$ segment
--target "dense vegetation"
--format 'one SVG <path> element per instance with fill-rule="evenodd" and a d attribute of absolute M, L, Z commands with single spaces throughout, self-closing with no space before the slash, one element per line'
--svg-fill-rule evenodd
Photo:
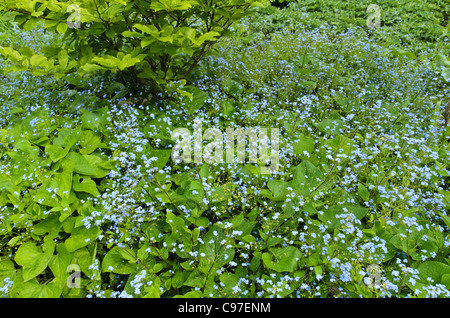
<path fill-rule="evenodd" d="M 0 38 L 0 100 L 3 114 L 0 121 L 0 296 L 9 297 L 450 297 L 450 249 L 449 130 L 443 123 L 442 113 L 450 95 L 449 5 L 443 1 L 379 1 L 382 22 L 379 28 L 366 27 L 368 1 L 305 0 L 275 3 L 280 7 L 259 7 L 255 14 L 240 17 L 194 66 L 183 81 L 165 77 L 156 91 L 146 83 L 135 82 L 132 72 L 109 72 L 99 67 L 79 72 L 57 66 L 33 68 L 33 64 L 58 48 L 71 47 L 64 33 L 35 21 L 35 28 L 23 28 L 12 12 L 3 13 Z M 176 128 L 194 129 L 194 121 L 201 122 L 202 130 L 255 127 L 280 129 L 279 165 L 277 174 L 260 173 L 263 163 L 177 163 L 171 159 L 172 133 Z M 78 269 L 82 272 L 79 280 L 71 279 Z M 133 1 L 108 1 L 121 4 Z"/>

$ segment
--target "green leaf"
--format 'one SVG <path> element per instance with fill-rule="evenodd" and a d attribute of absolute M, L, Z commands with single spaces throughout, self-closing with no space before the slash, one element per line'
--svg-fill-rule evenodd
<path fill-rule="evenodd" d="M 86 154 L 90 154 L 99 148 L 105 148 L 108 146 L 104 143 L 102 143 L 100 136 L 96 133 L 90 130 L 83 130 L 81 135 L 80 142 L 80 146 L 83 148 L 79 150 L 82 155 Z"/>
<path fill-rule="evenodd" d="M 369 209 L 356 205 L 344 204 L 346 205 L 338 205 L 331 207 L 327 210 L 321 215 L 319 215 L 319 219 L 323 222 L 322 223 L 327 225 L 329 229 L 333 229 L 341 227 L 341 221 L 345 223 L 347 222 L 347 219 L 338 217 L 336 216 L 343 214 L 353 214 L 357 220 L 361 220 L 369 211 Z"/>
<path fill-rule="evenodd" d="M 57 248 L 57 255 L 53 255 L 48 265 L 52 272 L 55 277 L 55 281 L 58 282 L 60 287 L 63 288 L 66 284 L 67 278 L 69 275 L 67 269 L 70 264 L 72 259 L 72 255 L 67 251 L 64 244 L 59 244 Z"/>
<path fill-rule="evenodd" d="M 100 70 L 105 70 L 105 68 L 101 66 L 94 64 L 90 63 L 86 63 L 80 67 L 81 69 L 87 72 L 92 72 Z"/>
<path fill-rule="evenodd" d="M 155 42 L 155 39 L 151 37 L 146 37 L 148 38 L 144 38 L 141 42 L 141 47 L 144 48 Z"/>
<path fill-rule="evenodd" d="M 128 31 L 125 31 L 121 34 L 125 37 L 143 37 L 143 35 L 141 33 L 137 32 L 135 32 L 127 30 Z"/>
<path fill-rule="evenodd" d="M 71 152 L 66 156 L 65 160 L 71 160 L 73 163 L 73 171 L 80 174 L 85 175 L 93 175 L 95 174 L 95 170 L 90 164 L 86 157 L 76 152 Z"/>
<path fill-rule="evenodd" d="M 224 88 L 225 92 L 234 96 L 236 96 L 242 93 L 243 89 L 242 85 L 238 82 L 232 79 L 227 79 L 224 83 Z"/>
<path fill-rule="evenodd" d="M 358 184 L 358 193 L 361 198 L 365 201 L 369 201 L 370 197 L 369 192 L 365 186 L 363 184 L 359 183 Z"/>
<path fill-rule="evenodd" d="M 68 26 L 66 22 L 62 22 L 58 24 L 56 29 L 58 33 L 65 34 L 66 30 L 67 32 Z"/>
<path fill-rule="evenodd" d="M 237 286 L 241 276 L 227 272 L 226 272 L 222 274 L 221 274 L 219 278 L 221 282 L 222 283 L 225 291 L 227 295 L 233 293 L 233 287 Z"/>
<path fill-rule="evenodd" d="M 323 183 L 324 176 L 322 172 L 309 161 L 304 159 L 295 169 L 293 178 L 290 184 L 294 189 L 301 191 L 303 195 L 308 195 L 320 186 L 322 191 L 328 186 L 328 183 Z"/>
<path fill-rule="evenodd" d="M 419 274 L 420 280 L 415 283 L 413 286 L 410 281 L 405 282 L 412 290 L 419 289 L 419 290 L 431 284 L 435 285 L 436 284 L 444 284 L 448 290 L 450 287 L 450 266 L 446 264 L 436 261 L 426 261 L 417 267 Z M 433 280 L 433 284 L 426 279 L 430 278 Z"/>
<path fill-rule="evenodd" d="M 0 282 L 4 282 L 4 280 L 7 276 L 8 277 L 12 280 L 16 274 L 16 269 L 13 262 L 11 260 L 7 259 L 4 259 L 0 261 Z"/>
<path fill-rule="evenodd" d="M 183 218 L 179 217 L 178 217 L 174 214 L 170 212 L 166 212 L 166 219 L 168 223 L 172 229 L 173 234 L 189 234 L 192 232 L 185 226 L 185 222 Z"/>
<path fill-rule="evenodd" d="M 155 159 L 157 160 L 152 162 L 152 166 L 156 167 L 159 169 L 163 169 L 168 161 L 171 155 L 171 151 L 169 148 L 168 150 L 164 149 L 148 149 L 145 153 L 148 159 L 149 158 L 157 158 Z"/>
<path fill-rule="evenodd" d="M 144 298 L 160 298 L 161 291 L 157 288 L 155 286 L 151 286 L 149 289 L 148 293 L 144 295 Z"/>
<path fill-rule="evenodd" d="M 89 244 L 95 241 L 101 232 L 97 226 L 92 226 L 89 228 L 82 226 L 78 226 L 71 232 L 71 236 L 65 241 L 65 245 L 68 252 L 72 252 Z"/>
<path fill-rule="evenodd" d="M 69 150 L 70 149 L 65 149 L 60 146 L 54 145 L 47 145 L 45 148 L 45 152 L 49 154 L 49 156 L 53 162 L 56 162 L 63 158 L 68 154 Z"/>
<path fill-rule="evenodd" d="M 61 294 L 62 290 L 61 286 L 56 282 L 52 282 L 46 285 L 40 284 L 34 280 L 32 281 L 28 281 L 21 285 L 17 296 L 20 298 L 59 298 Z"/>
<path fill-rule="evenodd" d="M 230 116 L 235 112 L 235 108 L 232 102 L 231 102 L 228 101 L 223 104 L 223 113 L 226 117 Z"/>
<path fill-rule="evenodd" d="M 202 287 L 205 276 L 202 272 L 197 269 L 194 269 L 189 275 L 183 284 L 183 286 L 198 287 Z"/>
<path fill-rule="evenodd" d="M 176 289 L 177 289 L 183 286 L 185 279 L 182 270 L 177 270 L 175 274 L 172 278 L 172 286 Z"/>
<path fill-rule="evenodd" d="M 43 244 L 43 253 L 33 242 L 26 242 L 22 244 L 19 248 L 16 253 L 15 258 L 16 263 L 23 267 L 23 278 L 25 283 L 40 274 L 46 269 L 49 262 L 53 254 L 55 247 L 55 243 L 52 241 L 48 241 Z"/>
<path fill-rule="evenodd" d="M 447 80 L 449 80 L 450 78 L 450 67 L 446 67 L 448 68 L 444 68 L 442 72 L 443 77 Z"/>
<path fill-rule="evenodd" d="M 81 178 L 77 173 L 73 178 L 73 190 L 77 192 L 85 192 L 90 194 L 94 196 L 99 196 L 100 194 L 97 188 L 97 186 L 95 182 L 89 177 L 85 177 L 81 179 Z M 82 180 L 81 182 L 79 181 Z"/>
<path fill-rule="evenodd" d="M 157 36 L 159 33 L 158 29 L 153 25 L 133 24 L 135 25 L 133 27 L 147 34 L 154 35 L 152 36 Z"/>
<path fill-rule="evenodd" d="M 54 238 L 58 236 L 59 230 L 61 228 L 62 224 L 59 220 L 60 213 L 53 213 L 46 217 L 47 218 L 41 222 L 33 226 L 32 234 L 33 233 L 40 236 L 50 232 L 49 237 Z"/>
<path fill-rule="evenodd" d="M 221 34 L 215 31 L 210 31 L 193 40 L 194 43 L 199 46 L 203 44 L 204 42 L 209 41 L 213 41 L 217 40 L 217 37 Z"/>
<path fill-rule="evenodd" d="M 299 155 L 303 158 L 305 158 L 309 157 L 314 154 L 315 144 L 314 140 L 312 138 L 302 135 L 293 143 L 293 150 L 294 154 Z"/>
<path fill-rule="evenodd" d="M 36 19 L 30 19 L 26 21 L 22 27 L 25 31 L 29 31 L 33 29 L 35 26 L 38 20 Z"/>
<path fill-rule="evenodd" d="M 273 248 L 269 249 L 271 253 L 263 253 L 262 258 L 264 265 L 270 269 L 274 270 L 278 272 L 293 272 L 296 268 L 301 256 L 300 252 L 297 248 L 292 246 L 289 246 L 285 248 Z"/>
<path fill-rule="evenodd" d="M 299 86 L 300 85 L 307 88 L 314 90 L 317 86 L 317 83 L 313 81 L 301 81 L 303 82 L 299 82 Z"/>
<path fill-rule="evenodd" d="M 105 132 L 106 129 L 105 126 L 108 116 L 108 108 L 105 107 L 94 112 L 91 112 L 85 109 L 83 109 L 79 110 L 84 114 L 81 116 L 82 126 L 83 128 L 92 130 L 93 131 L 101 131 Z"/>
<path fill-rule="evenodd" d="M 289 185 L 289 183 L 282 180 L 270 180 L 267 184 L 268 188 L 269 188 L 273 195 L 273 200 L 276 201 L 284 200 L 286 196 L 289 192 L 287 188 Z"/>
<path fill-rule="evenodd" d="M 73 167 L 74 166 L 73 162 L 69 160 L 65 160 L 62 164 L 63 171 L 60 175 L 60 176 L 58 184 L 59 185 L 58 189 L 57 194 L 62 198 L 68 199 L 72 187 L 72 183 Z"/>
<path fill-rule="evenodd" d="M 48 59 L 44 56 L 40 55 L 34 55 L 30 58 L 30 62 L 31 66 L 40 66 Z"/>
<path fill-rule="evenodd" d="M 81 175 L 89 176 L 95 178 L 102 178 L 106 176 L 109 172 L 112 167 L 110 163 L 104 160 L 100 157 L 96 155 L 82 155 L 76 152 L 69 152 L 69 153 L 64 160 L 70 160 L 74 163 L 73 171 Z"/>
<path fill-rule="evenodd" d="M 196 110 L 200 109 L 204 105 L 206 101 L 209 97 L 207 93 L 198 88 L 194 86 L 186 86 L 182 89 L 191 94 L 192 94 L 193 98 L 189 101 L 186 102 L 187 104 L 188 109 L 191 113 Z"/>
<path fill-rule="evenodd" d="M 102 262 L 102 272 L 111 272 L 119 274 L 124 274 L 124 275 L 132 273 L 135 269 L 137 265 L 133 257 L 121 248 L 117 246 L 115 246 L 106 254 Z M 128 249 L 127 250 L 133 254 L 133 252 Z"/>
<path fill-rule="evenodd" d="M 211 189 L 211 193 L 212 194 L 208 195 L 208 199 L 213 203 L 221 202 L 226 200 L 232 195 L 233 191 L 237 186 L 238 185 L 231 182 L 224 184 Z"/>
<path fill-rule="evenodd" d="M 93 260 L 91 255 L 86 247 L 78 249 L 72 253 L 73 256 L 71 262 L 73 264 L 79 265 L 82 272 L 86 274 L 88 276 L 92 275 L 92 271 L 88 268 L 92 265 L 93 261 Z"/>
<path fill-rule="evenodd" d="M 330 116 L 331 117 L 329 117 L 325 119 L 317 125 L 317 128 L 322 132 L 332 135 L 340 133 L 340 130 L 344 128 L 344 123 L 340 118 L 334 118 Z"/>
<path fill-rule="evenodd" d="M 204 199 L 204 191 L 203 186 L 200 181 L 191 181 L 188 185 L 187 189 L 186 187 L 185 197 L 199 203 Z"/>
<path fill-rule="evenodd" d="M 347 157 L 350 155 L 353 148 L 353 142 L 350 138 L 340 135 L 338 135 L 332 139 L 325 142 L 328 146 L 330 146 L 335 153 L 336 160 L 341 163 L 348 160 Z"/>
<path fill-rule="evenodd" d="M 200 260 L 199 262 L 198 269 L 203 273 L 214 272 L 226 264 L 233 260 L 235 252 L 234 247 L 228 247 L 228 243 L 221 243 L 224 238 L 224 230 L 218 226 L 214 225 L 209 230 L 207 234 L 201 239 L 205 242 L 199 247 L 199 256 Z"/>

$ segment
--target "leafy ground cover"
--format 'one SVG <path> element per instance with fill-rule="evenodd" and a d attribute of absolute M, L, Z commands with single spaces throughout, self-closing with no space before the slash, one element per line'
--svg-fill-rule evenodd
<path fill-rule="evenodd" d="M 427 28 L 430 34 L 421 38 L 419 25 L 408 43 L 392 40 L 392 34 L 405 39 L 407 23 L 368 31 L 363 25 L 345 26 L 347 20 L 334 15 L 311 13 L 306 23 L 296 17 L 305 16 L 313 2 L 281 10 L 271 8 L 234 26 L 233 36 L 221 40 L 211 55 L 200 63 L 188 87 L 195 99 L 176 94 L 164 102 L 150 96 L 130 97 L 127 88 L 113 76 L 81 78 L 75 74 L 61 80 L 32 76 L 28 73 L 4 74 L 1 81 L 0 164 L 0 293 L 6 297 L 450 297 L 449 178 L 449 129 L 443 125 L 442 112 L 450 94 L 447 72 L 448 39 L 444 27 Z M 194 129 L 194 120 L 200 121 L 204 130 L 213 127 L 225 132 L 227 128 L 267 127 L 280 129 L 279 168 L 276 174 L 261 174 L 257 164 L 225 163 L 175 163 L 170 156 L 174 143 L 170 134 L 177 128 Z M 31 44 L 43 51 L 54 35 L 38 30 L 20 33 L 13 30 L 1 34 L 1 41 Z M 75 287 L 67 284 L 73 273 L 67 268 L 79 268 L 81 276 Z M 366 14 L 365 7 L 349 6 L 361 20 Z M 432 10 L 424 5 L 423 14 L 428 18 Z M 324 1 L 319 11 L 333 3 Z"/>

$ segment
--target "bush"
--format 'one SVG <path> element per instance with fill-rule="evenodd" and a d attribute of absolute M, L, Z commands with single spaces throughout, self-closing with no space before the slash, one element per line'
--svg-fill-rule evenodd
<path fill-rule="evenodd" d="M 226 35 L 231 24 L 253 11 L 252 9 L 263 4 L 254 0 L 220 0 L 208 1 L 184 0 L 132 1 L 119 0 L 111 1 L 93 1 L 81 0 L 66 2 L 47 0 L 36 1 L 27 3 L 7 0 L 0 7 L 0 11 L 13 13 L 14 21 L 24 30 L 30 30 L 43 20 L 45 29 L 63 34 L 65 41 L 63 45 L 53 47 L 40 54 L 29 48 L 16 50 L 10 47 L 0 47 L 0 54 L 8 58 L 13 63 L 6 71 L 19 71 L 29 69 L 35 75 L 50 74 L 58 78 L 74 71 L 81 75 L 95 71 L 126 72 L 137 83 L 151 85 L 153 93 L 162 92 L 167 83 L 184 83 L 190 73 L 200 60 L 222 36 Z M 180 85 L 170 85 L 176 89 Z"/>

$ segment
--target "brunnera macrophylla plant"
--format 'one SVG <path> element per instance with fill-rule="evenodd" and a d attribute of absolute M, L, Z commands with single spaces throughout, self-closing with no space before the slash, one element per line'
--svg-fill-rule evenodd
<path fill-rule="evenodd" d="M 193 101 L 175 92 L 172 100 L 146 105 L 110 100 L 99 92 L 110 83 L 103 77 L 76 96 L 59 80 L 34 77 L 25 71 L 0 83 L 1 108 L 4 114 L 0 119 L 0 296 L 14 297 L 450 297 L 450 243 L 448 210 L 450 206 L 448 129 L 439 124 L 441 100 L 450 93 L 450 87 L 426 57 L 419 61 L 399 53 L 397 46 L 385 46 L 367 37 L 360 28 L 343 33 L 321 28 L 313 31 L 275 32 L 268 38 L 256 33 L 253 39 L 230 38 L 217 44 L 218 52 L 202 64 L 195 84 L 204 96 Z M 170 158 L 175 143 L 170 136 L 177 128 L 192 127 L 196 119 L 201 120 L 202 132 L 255 127 L 279 127 L 279 171 L 262 175 L 259 162 L 176 162 Z M 253 144 L 245 142 L 246 153 Z"/>
<path fill-rule="evenodd" d="M 0 54 L 10 60 L 12 65 L 4 70 L 8 72 L 13 71 L 30 70 L 33 75 L 49 74 L 59 78 L 71 72 L 76 72 L 80 75 L 96 71 L 107 72 L 124 72 L 136 82 L 148 85 L 153 93 L 162 93 L 166 91 L 162 87 L 171 82 L 184 83 L 189 74 L 217 41 L 221 37 L 227 34 L 229 27 L 244 16 L 254 11 L 255 7 L 262 6 L 265 1 L 260 2 L 253 0 L 220 0 L 208 1 L 198 0 L 116 1 L 93 0 L 61 1 L 50 0 L 28 1 L 13 1 L 8 0 L 0 2 L 0 11 L 8 13 L 22 30 L 30 30 L 43 21 L 43 26 L 47 31 L 61 33 L 66 40 L 62 46 L 50 46 L 43 52 L 36 52 L 27 46 L 16 50 L 9 46 L 0 48 Z"/>

